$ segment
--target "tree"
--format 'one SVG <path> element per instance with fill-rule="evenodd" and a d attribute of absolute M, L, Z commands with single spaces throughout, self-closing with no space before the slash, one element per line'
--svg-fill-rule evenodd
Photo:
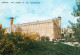
<path fill-rule="evenodd" d="M 73 30 L 74 34 L 74 36 L 79 43 L 80 41 L 80 17 L 78 20 L 77 18 L 77 23 L 74 23 L 70 22 L 72 30 Z"/>
<path fill-rule="evenodd" d="M 72 15 L 75 17 L 77 17 L 77 22 L 75 23 L 73 23 L 69 21 L 71 25 L 71 27 L 74 33 L 74 38 L 75 36 L 76 41 L 80 42 L 80 0 L 76 0 L 77 9 L 76 7 L 73 7 L 73 11 Z"/>
<path fill-rule="evenodd" d="M 0 25 L 0 39 L 4 37 L 5 29 L 3 29 L 1 23 Z"/>
<path fill-rule="evenodd" d="M 80 0 L 76 0 L 76 6 L 78 7 L 73 7 L 73 11 L 72 15 L 76 17 L 78 17 L 79 16 L 80 18 Z"/>
<path fill-rule="evenodd" d="M 50 40 L 48 36 L 46 36 L 46 41 L 49 41 Z"/>
<path fill-rule="evenodd" d="M 49 41 L 51 39 L 47 36 L 42 36 L 41 39 L 41 41 Z"/>
<path fill-rule="evenodd" d="M 41 41 L 46 41 L 45 38 L 45 36 L 42 36 L 41 39 Z"/>
<path fill-rule="evenodd" d="M 62 32 L 61 36 L 62 34 L 62 38 L 64 38 L 64 34 Z"/>
<path fill-rule="evenodd" d="M 2 26 L 0 23 L 0 28 L 1 30 Z"/>

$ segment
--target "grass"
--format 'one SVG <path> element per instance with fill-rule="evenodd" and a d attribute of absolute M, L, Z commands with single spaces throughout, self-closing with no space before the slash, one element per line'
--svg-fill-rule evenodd
<path fill-rule="evenodd" d="M 46 42 L 40 41 L 36 41 L 36 43 L 35 41 L 33 45 L 35 46 L 33 48 L 32 43 L 30 46 L 28 50 L 26 50 L 23 54 L 22 52 L 18 54 L 23 55 L 80 55 L 80 47 L 75 47 L 63 44 L 59 43 L 55 44 L 52 42 Z"/>
<path fill-rule="evenodd" d="M 27 46 L 28 48 L 26 50 L 26 48 L 23 50 L 22 51 L 9 54 L 10 55 L 80 55 L 80 47 L 76 47 L 67 45 L 60 43 L 54 44 L 54 42 L 49 42 L 51 41 L 46 42 L 42 41 L 35 41 L 31 43 L 29 44 L 31 45 Z M 7 53 L 7 55 L 8 55 L 8 54 Z"/>

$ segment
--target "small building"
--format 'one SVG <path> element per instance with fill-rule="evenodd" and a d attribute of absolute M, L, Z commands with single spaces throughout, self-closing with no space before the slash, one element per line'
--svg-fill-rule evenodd
<path fill-rule="evenodd" d="M 61 28 L 61 33 L 63 38 L 64 37 L 71 36 L 73 38 L 74 38 L 73 34 L 73 30 L 70 28 Z"/>

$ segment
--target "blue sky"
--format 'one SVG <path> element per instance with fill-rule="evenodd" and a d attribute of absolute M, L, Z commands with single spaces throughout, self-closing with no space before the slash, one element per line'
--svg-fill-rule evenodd
<path fill-rule="evenodd" d="M 73 22 L 76 22 L 76 18 L 71 15 L 71 14 L 73 10 L 73 6 L 75 6 L 76 2 L 75 4 L 75 0 L 5 0 L 7 1 L 3 0 L 0 0 L 0 24 L 2 24 L 4 28 L 5 27 L 9 27 L 10 25 L 9 26 L 10 22 L 9 18 L 11 17 L 14 17 L 14 24 L 18 24 L 31 22 L 43 20 L 50 19 L 60 16 L 62 17 L 62 24 L 61 22 L 62 27 L 66 28 L 67 26 L 68 25 L 69 25 L 68 19 L 69 20 Z M 16 1 L 21 2 L 36 2 L 34 1 L 39 2 L 41 3 L 39 4 L 10 4 L 12 3 L 5 4 L 1 3 L 3 2 L 7 2 L 5 1 L 10 2 L 18 2 Z"/>

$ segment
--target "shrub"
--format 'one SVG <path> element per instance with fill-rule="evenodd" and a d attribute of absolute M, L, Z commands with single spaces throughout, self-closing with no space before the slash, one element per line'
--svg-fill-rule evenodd
<path fill-rule="evenodd" d="M 42 36 L 41 39 L 41 41 L 46 41 L 45 38 L 45 36 Z"/>
<path fill-rule="evenodd" d="M 46 37 L 46 41 L 49 41 L 50 40 L 48 36 Z"/>
<path fill-rule="evenodd" d="M 49 41 L 50 40 L 48 36 L 42 36 L 41 39 L 41 41 Z"/>
<path fill-rule="evenodd" d="M 5 38 L 1 38 L 0 43 L 1 41 L 0 46 L 0 52 L 1 54 L 5 54 L 16 53 L 25 52 L 25 50 L 29 50 L 29 45 L 31 45 L 31 44 L 36 38 L 37 37 L 40 35 L 36 34 L 32 33 L 34 34 L 31 33 L 23 33 L 19 31 L 16 32 L 8 33 L 3 36 Z M 33 44 L 32 46 L 34 46 Z M 31 48 L 31 47 L 30 46 L 30 48 Z"/>
<path fill-rule="evenodd" d="M 0 23 L 0 28 L 1 30 L 2 26 Z"/>

